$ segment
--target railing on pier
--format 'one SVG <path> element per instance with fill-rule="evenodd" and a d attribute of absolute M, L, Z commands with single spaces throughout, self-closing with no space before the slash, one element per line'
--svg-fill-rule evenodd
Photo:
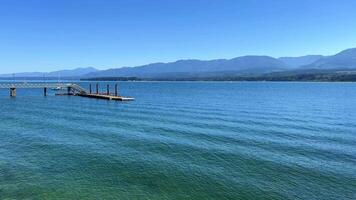
<path fill-rule="evenodd" d="M 44 90 L 44 96 L 47 96 L 47 89 L 67 89 L 67 94 L 70 95 L 75 95 L 85 97 L 102 99 L 115 100 L 125 101 L 134 100 L 134 98 L 130 97 L 123 97 L 118 95 L 118 84 L 115 84 L 115 94 L 111 94 L 109 84 L 107 84 L 106 93 L 103 93 L 105 94 L 99 92 L 99 85 L 97 82 L 96 87 L 96 92 L 94 95 L 92 92 L 92 87 L 91 83 L 89 86 L 90 88 L 89 92 L 87 91 L 82 87 L 76 84 L 68 83 L 0 83 L 0 89 L 9 89 L 10 91 L 10 96 L 15 98 L 16 94 L 16 89 L 34 89 L 43 88 Z"/>
<path fill-rule="evenodd" d="M 78 93 L 82 94 L 86 94 L 87 92 L 85 89 L 80 86 L 76 84 L 68 83 L 1 83 L 0 85 L 0 89 L 9 89 L 13 91 L 17 89 L 35 89 L 44 88 L 46 94 L 47 88 L 51 88 L 56 89 L 58 88 L 63 89 L 73 90 Z"/>
<path fill-rule="evenodd" d="M 61 87 L 65 88 L 70 86 L 74 84 L 55 83 L 0 83 L 0 89 L 20 88 L 30 89 L 43 88 L 54 88 Z"/>

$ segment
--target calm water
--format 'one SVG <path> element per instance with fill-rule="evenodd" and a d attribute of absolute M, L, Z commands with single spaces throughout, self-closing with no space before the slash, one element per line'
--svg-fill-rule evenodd
<path fill-rule="evenodd" d="M 136 83 L 121 83 L 120 88 L 122 94 L 136 97 L 136 101 L 125 103 L 74 97 L 42 96 L 42 90 L 17 90 L 18 96 L 12 99 L 8 96 L 8 90 L 0 90 L 0 199 L 198 199 L 352 199 L 356 199 L 356 84 L 348 83 L 163 83 L 138 82 Z M 86 87 L 88 83 L 80 83 Z"/>

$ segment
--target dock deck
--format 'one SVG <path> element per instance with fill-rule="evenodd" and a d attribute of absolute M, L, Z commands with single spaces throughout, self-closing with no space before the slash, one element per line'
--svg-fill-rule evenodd
<path fill-rule="evenodd" d="M 109 100 L 124 101 L 131 101 L 135 99 L 131 97 L 126 97 L 118 96 L 103 94 L 75 94 L 78 96 L 90 98 L 103 99 Z"/>

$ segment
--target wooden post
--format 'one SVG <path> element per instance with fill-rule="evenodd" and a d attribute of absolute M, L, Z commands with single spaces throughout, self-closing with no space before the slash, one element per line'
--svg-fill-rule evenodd
<path fill-rule="evenodd" d="M 44 96 L 47 96 L 47 87 L 44 87 Z"/>
<path fill-rule="evenodd" d="M 115 87 L 115 96 L 118 96 L 118 84 L 116 82 Z"/>
<path fill-rule="evenodd" d="M 110 86 L 111 85 L 107 84 L 107 95 L 110 95 Z"/>
<path fill-rule="evenodd" d="M 97 82 L 96 87 L 96 94 L 99 94 L 99 84 Z"/>
<path fill-rule="evenodd" d="M 14 87 L 12 88 L 10 88 L 10 96 L 12 97 L 16 97 L 16 88 Z"/>
<path fill-rule="evenodd" d="M 89 93 L 92 94 L 92 86 L 93 85 L 89 84 Z"/>
<path fill-rule="evenodd" d="M 69 96 L 71 92 L 71 88 L 69 87 L 67 87 L 67 93 Z"/>

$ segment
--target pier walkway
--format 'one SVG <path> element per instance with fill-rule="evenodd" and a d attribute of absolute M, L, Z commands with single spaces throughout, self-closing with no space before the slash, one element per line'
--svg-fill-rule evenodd
<path fill-rule="evenodd" d="M 46 88 L 44 87 L 50 88 L 54 88 L 61 87 L 66 88 L 74 84 L 56 83 L 0 83 L 0 89 L 18 88 L 32 89 L 41 88 Z"/>
<path fill-rule="evenodd" d="M 44 92 L 44 96 L 47 96 L 47 91 L 48 89 L 59 90 L 66 90 L 66 94 L 59 94 L 62 95 L 71 95 L 91 98 L 122 101 L 127 101 L 134 100 L 134 98 L 130 97 L 123 97 L 118 95 L 118 84 L 115 84 L 115 93 L 113 94 L 110 93 L 110 86 L 111 85 L 107 84 L 107 89 L 106 93 L 99 93 L 99 85 L 97 82 L 96 87 L 96 93 L 92 93 L 92 87 L 91 83 L 89 86 L 90 88 L 89 92 L 82 87 L 77 84 L 69 83 L 0 83 L 0 89 L 9 89 L 10 91 L 10 96 L 15 98 L 16 94 L 16 89 L 39 89 L 43 88 Z"/>

